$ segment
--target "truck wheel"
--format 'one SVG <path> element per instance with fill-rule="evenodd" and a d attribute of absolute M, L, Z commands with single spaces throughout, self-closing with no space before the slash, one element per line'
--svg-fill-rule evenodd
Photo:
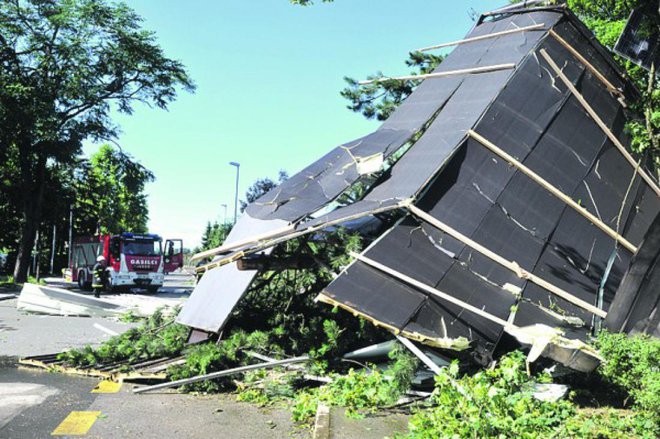
<path fill-rule="evenodd" d="M 148 286 L 147 289 L 148 293 L 152 294 L 156 294 L 158 291 L 160 287 L 161 286 Z"/>

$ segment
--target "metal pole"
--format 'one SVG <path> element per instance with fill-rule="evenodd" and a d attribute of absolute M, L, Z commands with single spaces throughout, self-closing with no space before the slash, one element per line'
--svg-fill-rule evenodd
<path fill-rule="evenodd" d="M 39 245 L 39 230 L 37 230 L 35 238 L 35 243 L 34 247 L 35 247 L 33 259 L 33 272 L 38 281 L 39 277 L 39 250 L 40 252 Z"/>
<path fill-rule="evenodd" d="M 54 260 L 55 256 L 56 238 L 56 226 L 57 225 L 53 224 L 52 243 L 51 255 L 50 264 L 50 273 L 53 274 L 54 272 Z"/>
<path fill-rule="evenodd" d="M 237 220 L 238 208 L 238 195 L 239 177 L 240 163 L 236 162 L 230 162 L 229 164 L 236 167 L 236 179 L 235 196 L 234 217 L 234 224 L 235 224 Z"/>
<path fill-rule="evenodd" d="M 234 217 L 234 225 L 237 221 L 237 217 L 238 199 L 238 193 L 239 179 L 240 165 L 236 166 L 236 181 L 235 196 Z"/>
<path fill-rule="evenodd" d="M 73 209 L 71 204 L 70 208 L 69 223 L 69 235 L 68 256 L 68 265 L 70 268 L 71 264 L 72 246 L 73 222 Z"/>
<path fill-rule="evenodd" d="M 221 377 L 253 370 L 270 368 L 309 361 L 309 357 L 305 355 L 303 356 L 263 363 L 239 367 L 184 379 L 134 389 L 132 393 L 141 393 L 189 384 L 201 381 L 216 379 Z"/>
<path fill-rule="evenodd" d="M 223 204 L 220 206 L 224 207 L 224 219 L 223 224 L 226 224 L 227 222 L 227 203 Z"/>

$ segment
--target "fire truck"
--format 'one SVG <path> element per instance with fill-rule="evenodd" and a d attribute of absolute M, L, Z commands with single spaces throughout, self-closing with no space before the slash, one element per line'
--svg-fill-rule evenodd
<path fill-rule="evenodd" d="M 165 248 L 163 252 L 163 240 L 159 235 L 147 233 L 142 234 L 125 232 L 117 235 L 103 235 L 96 237 L 84 237 L 78 238 L 73 242 L 68 277 L 82 289 L 87 290 L 91 289 L 93 278 L 93 268 L 98 256 L 103 256 L 106 261 L 108 272 L 106 290 L 116 292 L 139 288 L 154 293 L 163 285 L 164 275 L 174 271 L 183 266 L 183 244 L 181 239 L 169 239 L 165 241 Z"/>

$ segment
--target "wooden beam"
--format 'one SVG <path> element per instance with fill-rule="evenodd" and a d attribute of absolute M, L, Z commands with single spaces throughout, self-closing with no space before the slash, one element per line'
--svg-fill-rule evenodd
<path fill-rule="evenodd" d="M 267 239 L 270 239 L 280 234 L 293 230 L 295 225 L 292 224 L 264 233 L 252 236 L 242 240 L 233 242 L 195 254 L 191 257 L 190 262 L 202 259 L 231 251 L 241 247 Z"/>
<path fill-rule="evenodd" d="M 508 162 L 569 206 L 627 249 L 634 254 L 638 249 L 626 239 L 580 205 L 571 198 L 513 157 L 482 136 L 470 129 L 467 134 L 500 157 Z"/>
<path fill-rule="evenodd" d="M 563 46 L 594 75 L 597 79 L 603 83 L 610 92 L 615 94 L 619 96 L 620 98 L 625 99 L 625 97 L 622 92 L 622 91 L 617 88 L 601 73 L 590 63 L 572 46 L 559 35 L 551 28 L 548 33 L 559 42 Z"/>
<path fill-rule="evenodd" d="M 544 25 L 543 23 L 539 24 L 533 25 L 497 32 L 483 35 L 464 39 L 440 44 L 417 49 L 417 51 L 422 52 L 447 47 L 470 43 L 483 40 L 512 34 L 527 31 L 535 30 L 539 30 L 543 29 Z"/>
<path fill-rule="evenodd" d="M 485 17 L 503 14 L 517 9 L 521 9 L 541 4 L 542 5 L 551 3 L 555 2 L 551 0 L 525 0 L 503 7 L 499 8 L 495 10 L 486 12 L 481 15 Z M 559 5 L 558 7 L 565 7 L 565 5 Z"/>
<path fill-rule="evenodd" d="M 315 232 L 334 225 L 357 219 L 367 216 L 390 211 L 406 207 L 413 200 L 409 199 L 405 199 L 395 204 L 377 208 L 369 211 L 361 212 L 343 217 L 317 225 L 301 229 L 297 231 L 293 230 L 290 233 L 283 236 L 275 237 L 271 240 L 264 240 L 264 242 L 244 251 L 233 254 L 221 259 L 196 268 L 196 273 L 204 272 L 217 267 L 236 261 L 245 256 L 295 238 L 311 233 Z"/>
<path fill-rule="evenodd" d="M 545 50 L 541 48 L 540 53 L 548 63 L 552 69 L 576 98 L 587 112 L 634 169 L 655 192 L 660 197 L 660 188 L 654 180 L 641 168 L 619 140 L 612 132 L 588 103 Z"/>
<path fill-rule="evenodd" d="M 312 268 L 317 264 L 311 256 L 298 254 L 300 255 L 288 257 L 278 257 L 270 255 L 253 254 L 243 257 L 237 261 L 237 266 L 238 270 L 243 271 L 255 270 L 256 271 L 270 271 L 274 270 L 279 271 L 289 269 L 308 269 Z"/>
<path fill-rule="evenodd" d="M 418 80 L 438 78 L 467 74 L 476 74 L 516 68 L 514 63 L 505 63 L 507 64 L 502 64 L 487 66 L 463 69 L 440 72 L 434 73 L 414 75 L 410 75 L 395 77 L 386 77 L 363 81 L 358 82 L 359 85 L 365 85 L 392 80 Z"/>
<path fill-rule="evenodd" d="M 476 242 L 444 223 L 414 205 L 410 205 L 408 208 L 411 213 L 425 222 L 453 237 L 497 263 L 503 266 L 516 274 L 519 278 L 531 281 L 557 296 L 562 298 L 573 304 L 594 314 L 605 319 L 607 313 L 601 309 L 577 297 L 522 268 L 514 261 L 510 261 Z"/>

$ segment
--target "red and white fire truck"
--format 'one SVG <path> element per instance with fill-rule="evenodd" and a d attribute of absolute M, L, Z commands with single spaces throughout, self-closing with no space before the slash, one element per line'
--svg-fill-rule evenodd
<path fill-rule="evenodd" d="M 135 288 L 145 289 L 154 294 L 163 284 L 164 275 L 174 271 L 183 266 L 183 244 L 181 239 L 169 239 L 165 241 L 165 251 L 162 247 L 162 239 L 159 235 L 146 233 L 142 234 L 124 232 L 118 235 L 103 235 L 96 237 L 79 238 L 73 241 L 69 271 L 70 280 L 77 283 L 81 289 L 90 289 L 93 281 L 93 269 L 98 256 L 103 256 L 106 260 L 108 275 L 106 289 L 110 291 L 129 290 Z"/>

